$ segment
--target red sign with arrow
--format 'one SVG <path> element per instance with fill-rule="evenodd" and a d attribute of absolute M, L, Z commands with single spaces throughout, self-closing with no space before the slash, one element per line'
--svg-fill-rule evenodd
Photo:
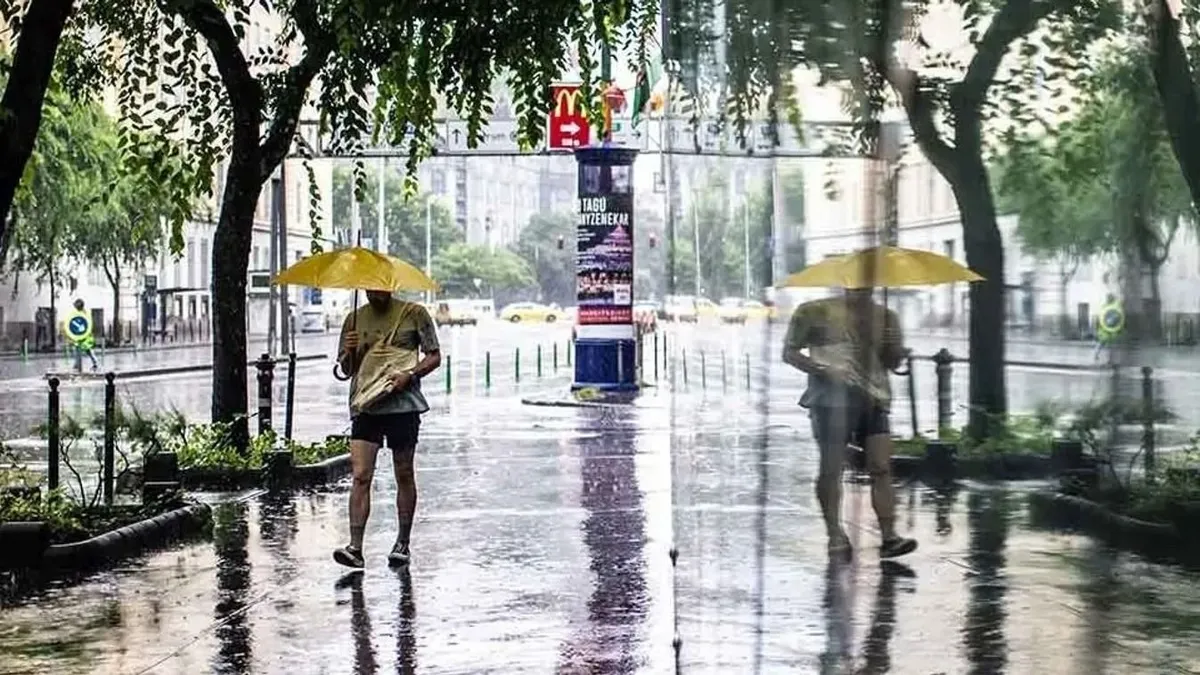
<path fill-rule="evenodd" d="M 552 106 L 549 117 L 549 149 L 569 149 L 587 146 L 590 142 L 590 128 L 584 108 L 580 103 L 579 84 L 555 84 L 550 87 Z"/>

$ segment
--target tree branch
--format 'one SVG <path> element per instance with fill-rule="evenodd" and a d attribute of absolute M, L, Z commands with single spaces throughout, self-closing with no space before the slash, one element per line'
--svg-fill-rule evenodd
<path fill-rule="evenodd" d="M 882 33 L 867 50 L 867 56 L 873 68 L 880 73 L 898 94 L 918 144 L 929 160 L 943 176 L 951 176 L 954 170 L 954 149 L 941 136 L 936 127 L 934 115 L 936 109 L 927 92 L 923 91 L 920 77 L 915 71 L 896 62 L 894 55 L 894 41 L 903 34 L 904 14 L 902 3 L 894 0 L 884 0 L 881 6 L 883 13 L 880 23 Z"/>
<path fill-rule="evenodd" d="M 228 19 L 218 5 L 212 0 L 160 0 L 163 10 L 177 15 L 192 29 L 201 35 L 207 44 L 229 98 L 234 120 L 233 131 L 235 145 L 250 142 L 252 147 L 257 147 L 258 128 L 261 121 L 262 86 L 252 75 L 248 62 L 241 50 L 240 42 Z"/>
<path fill-rule="evenodd" d="M 985 100 L 988 90 L 994 81 L 998 68 L 1012 43 L 1032 32 L 1039 22 L 1059 8 L 1061 3 L 1048 0 L 1007 0 L 992 20 L 979 43 L 962 81 L 953 87 L 950 95 L 951 105 L 957 114 L 959 110 L 977 111 Z"/>
<path fill-rule="evenodd" d="M 300 113 L 307 99 L 309 88 L 316 76 L 324 66 L 332 52 L 333 40 L 326 36 L 306 45 L 307 49 L 299 63 L 289 69 L 285 77 L 285 82 L 275 106 L 274 115 L 262 144 L 259 171 L 260 181 L 266 181 L 289 152 L 298 124 Z"/>
<path fill-rule="evenodd" d="M 32 153 L 41 122 L 43 108 L 62 34 L 73 5 L 72 0 L 34 0 L 26 11 L 15 47 L 0 107 L 0 255 L 6 252 L 13 224 L 8 217 L 25 167 Z"/>
<path fill-rule="evenodd" d="M 1200 147 L 1200 104 L 1191 69 L 1180 35 L 1180 20 L 1173 16 L 1166 0 L 1153 0 L 1150 4 L 1148 20 L 1153 48 L 1151 56 L 1152 69 L 1173 151 L 1187 183 L 1194 205 L 1200 205 L 1200 154 L 1194 150 Z"/>

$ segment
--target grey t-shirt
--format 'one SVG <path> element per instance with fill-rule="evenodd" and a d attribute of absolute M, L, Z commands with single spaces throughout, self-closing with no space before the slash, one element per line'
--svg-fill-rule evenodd
<path fill-rule="evenodd" d="M 339 360 L 345 365 L 345 356 L 344 342 L 346 334 L 353 329 L 357 330 L 360 344 L 352 359 L 354 363 L 361 363 L 363 357 L 371 347 L 395 331 L 391 344 L 399 349 L 418 350 L 427 354 L 440 350 L 435 324 L 424 306 L 419 304 L 400 300 L 393 300 L 386 311 L 379 311 L 369 304 L 359 308 L 344 321 L 338 347 Z M 421 391 L 420 381 L 415 378 L 407 388 L 386 396 L 360 414 L 375 415 L 416 412 L 423 413 L 429 410 L 429 406 Z M 355 371 L 351 380 L 351 398 L 358 387 L 359 379 L 372 374 Z"/>

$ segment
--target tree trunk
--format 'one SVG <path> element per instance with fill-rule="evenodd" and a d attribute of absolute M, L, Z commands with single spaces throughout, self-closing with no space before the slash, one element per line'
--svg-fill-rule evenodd
<path fill-rule="evenodd" d="M 1145 325 L 1145 345 L 1149 346 L 1161 343 L 1163 339 L 1163 329 L 1160 280 L 1161 262 L 1151 261 L 1146 264 L 1145 268 L 1146 280 L 1149 292 L 1149 296 L 1143 300 L 1142 307 Z"/>
<path fill-rule="evenodd" d="M 0 100 L 0 242 L 7 242 L 8 216 L 26 165 L 32 153 L 41 122 L 43 105 L 53 70 L 56 54 L 66 22 L 72 10 L 73 0 L 33 0 L 22 19 L 21 29 L 12 60 L 3 96 Z"/>
<path fill-rule="evenodd" d="M 50 318 L 49 335 L 51 352 L 57 351 L 57 334 L 60 329 L 57 314 L 56 292 L 57 286 L 57 275 L 53 269 L 50 269 L 47 274 L 50 288 Z"/>
<path fill-rule="evenodd" d="M 964 248 L 968 266 L 984 277 L 984 281 L 970 284 L 969 353 L 969 433 L 972 438 L 986 438 L 996 424 L 1006 422 L 1007 404 L 1005 369 L 1005 342 L 1006 294 L 1003 243 L 996 218 L 994 204 L 986 169 L 980 156 L 956 150 L 954 179 L 951 183 L 961 215 L 964 235 Z"/>
<path fill-rule="evenodd" d="M 111 330 L 108 340 L 110 346 L 116 347 L 121 345 L 122 338 L 121 323 L 121 294 L 120 290 L 121 280 L 121 276 L 119 270 L 110 276 L 110 280 L 113 297 L 113 307 L 111 319 Z"/>
<path fill-rule="evenodd" d="M 212 339 L 213 361 L 212 398 L 212 422 L 231 424 L 231 440 L 236 448 L 248 447 L 249 438 L 247 385 L 246 287 L 253 228 L 253 219 L 262 184 L 258 179 L 257 148 L 247 151 L 235 146 L 227 175 L 224 197 L 213 241 L 212 264 Z"/>
<path fill-rule="evenodd" d="M 1075 337 L 1069 303 L 1069 294 L 1068 284 L 1074 275 L 1074 271 L 1068 271 L 1067 264 L 1060 264 L 1059 278 L 1060 278 L 1059 294 L 1060 314 L 1059 323 L 1060 337 L 1072 339 Z"/>

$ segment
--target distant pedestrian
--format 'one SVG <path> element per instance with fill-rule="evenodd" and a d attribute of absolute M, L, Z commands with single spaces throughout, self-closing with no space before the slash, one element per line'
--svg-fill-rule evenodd
<path fill-rule="evenodd" d="M 85 354 L 90 360 L 93 372 L 99 371 L 99 365 L 94 353 L 95 343 L 91 316 L 85 310 L 85 304 L 82 299 L 76 299 L 73 304 L 74 310 L 69 314 L 64 322 L 64 333 L 71 344 L 74 355 L 74 369 L 76 373 L 81 373 L 83 369 L 83 358 Z"/>
<path fill-rule="evenodd" d="M 350 450 L 353 476 L 349 503 L 350 543 L 333 552 L 334 561 L 353 568 L 364 567 L 363 542 L 365 528 L 370 512 L 371 489 L 378 451 L 385 443 L 392 451 L 397 492 L 398 534 L 388 559 L 390 565 L 407 565 L 410 560 L 409 544 L 417 500 L 414 461 L 421 415 L 430 409 L 421 391 L 420 380 L 440 366 L 440 348 L 434 322 L 424 305 L 395 299 L 388 291 L 367 291 L 368 304 L 352 312 L 342 327 L 337 359 L 343 371 L 351 376 L 351 435 Z"/>
<path fill-rule="evenodd" d="M 1124 327 L 1125 317 L 1121 304 L 1114 294 L 1109 293 L 1097 319 L 1096 332 L 1096 343 L 1093 354 L 1093 359 L 1098 361 L 1102 350 L 1109 349 L 1116 343 Z"/>
<path fill-rule="evenodd" d="M 850 540 L 841 524 L 842 480 L 848 444 L 864 449 L 871 480 L 872 502 L 882 534 L 881 557 L 888 558 L 906 554 L 916 549 L 917 541 L 899 536 L 895 528 L 895 497 L 891 471 L 892 443 L 889 422 L 891 396 L 888 372 L 898 366 L 906 355 L 897 314 L 873 301 L 871 289 L 847 290 L 842 296 L 805 303 L 794 311 L 785 340 L 783 361 L 809 375 L 808 387 L 799 403 L 810 411 L 814 434 L 820 450 L 820 467 L 815 490 L 825 519 L 830 556 L 845 557 L 852 553 Z"/>

